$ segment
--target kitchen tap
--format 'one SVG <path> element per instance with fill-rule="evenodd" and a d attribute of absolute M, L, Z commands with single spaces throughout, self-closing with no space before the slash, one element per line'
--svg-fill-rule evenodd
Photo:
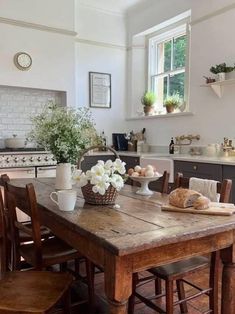
<path fill-rule="evenodd" d="M 188 135 L 184 135 L 176 136 L 175 139 L 176 141 L 175 146 L 178 146 L 179 148 L 179 153 L 181 153 L 181 147 L 183 146 L 187 146 L 191 145 L 193 140 L 200 140 L 200 135 L 194 135 L 190 134 Z M 186 141 L 185 143 L 181 143 L 184 141 Z"/>

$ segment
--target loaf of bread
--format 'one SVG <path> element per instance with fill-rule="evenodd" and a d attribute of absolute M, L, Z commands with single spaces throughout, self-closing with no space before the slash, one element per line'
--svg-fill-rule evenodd
<path fill-rule="evenodd" d="M 194 202 L 193 207 L 198 210 L 201 210 L 209 208 L 210 204 L 210 200 L 207 197 L 201 196 L 198 198 L 196 198 L 198 199 Z"/>
<path fill-rule="evenodd" d="M 188 189 L 180 188 L 178 188 L 174 190 L 169 194 L 169 204 L 177 207 L 184 208 L 190 207 L 193 206 L 194 202 L 202 195 L 196 191 Z"/>

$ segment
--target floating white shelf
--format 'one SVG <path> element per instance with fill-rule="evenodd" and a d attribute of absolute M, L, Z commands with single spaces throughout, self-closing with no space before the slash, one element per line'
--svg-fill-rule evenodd
<path fill-rule="evenodd" d="M 220 98 L 223 96 L 224 90 L 224 86 L 228 85 L 232 85 L 234 84 L 235 86 L 235 79 L 228 79 L 230 80 L 218 81 L 211 83 L 201 85 L 201 87 L 209 87 L 214 91 L 216 95 Z"/>

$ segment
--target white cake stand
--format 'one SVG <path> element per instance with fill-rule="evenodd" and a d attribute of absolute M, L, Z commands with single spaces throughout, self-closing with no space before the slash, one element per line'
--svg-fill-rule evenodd
<path fill-rule="evenodd" d="M 162 178 L 162 174 L 158 174 L 160 175 L 156 175 L 153 177 L 146 177 L 142 176 L 136 177 L 130 176 L 130 178 L 134 181 L 136 181 L 140 183 L 141 185 L 140 190 L 139 188 L 136 192 L 136 194 L 147 196 L 152 195 L 154 192 L 149 189 L 148 185 L 149 183 L 158 180 L 161 176 Z"/>

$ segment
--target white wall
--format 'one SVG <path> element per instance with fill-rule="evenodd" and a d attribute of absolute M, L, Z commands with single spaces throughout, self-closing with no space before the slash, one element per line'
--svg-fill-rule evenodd
<path fill-rule="evenodd" d="M 74 0 L 64 0 L 38 1 L 24 0 L 20 1 L 14 0 L 0 0 L 0 65 L 0 85 L 19 86 L 25 87 L 67 91 L 67 105 L 75 105 L 75 45 L 73 36 L 32 28 L 28 23 L 24 28 L 20 21 L 39 24 L 43 26 L 64 29 L 70 31 L 74 30 Z M 13 58 L 16 52 L 24 51 L 30 54 L 33 60 L 32 68 L 28 71 L 21 71 L 16 68 L 13 62 Z M 6 24 L 2 18 L 8 19 Z"/>
<path fill-rule="evenodd" d="M 99 72 L 110 73 L 112 78 L 112 102 L 111 109 L 104 109 L 100 108 L 92 109 L 93 116 L 95 120 L 97 129 L 100 133 L 103 129 L 108 138 L 108 142 L 111 143 L 111 134 L 114 132 L 126 132 L 126 123 L 125 119 L 126 109 L 126 46 L 125 19 L 121 15 L 109 14 L 84 6 L 78 4 L 77 31 L 78 33 L 76 55 L 77 59 L 76 72 L 76 80 L 77 102 L 79 106 L 89 106 L 89 95 L 88 72 Z"/>
<path fill-rule="evenodd" d="M 233 31 L 235 27 L 235 23 L 234 19 L 235 9 L 230 7 L 230 10 L 218 15 L 210 17 L 204 21 L 193 24 L 191 32 L 190 84 L 190 98 L 189 103 L 190 107 L 194 112 L 193 116 L 162 118 L 147 120 L 129 121 L 128 125 L 130 129 L 138 129 L 146 126 L 149 143 L 156 145 L 165 145 L 169 144 L 171 136 L 188 133 L 198 133 L 202 136 L 201 144 L 205 144 L 213 142 L 222 142 L 224 136 L 235 138 L 234 120 L 235 112 L 234 100 L 235 94 L 235 85 L 225 87 L 225 92 L 223 98 L 219 99 L 209 88 L 203 88 L 199 86 L 204 82 L 202 75 L 209 75 L 209 68 L 216 63 L 226 62 L 233 65 L 235 61 L 235 43 L 233 39 Z M 137 10 L 130 13 L 128 21 L 128 36 L 130 44 L 134 35 L 177 15 L 189 9 L 192 9 L 192 22 L 197 20 L 206 14 L 210 14 L 227 5 L 234 4 L 234 1 L 224 0 L 205 1 L 191 0 L 160 0 L 158 1 L 148 1 L 152 5 L 145 9 Z M 145 86 L 143 86 L 143 90 L 132 88 L 129 84 L 132 94 L 137 95 L 143 93 Z"/>

